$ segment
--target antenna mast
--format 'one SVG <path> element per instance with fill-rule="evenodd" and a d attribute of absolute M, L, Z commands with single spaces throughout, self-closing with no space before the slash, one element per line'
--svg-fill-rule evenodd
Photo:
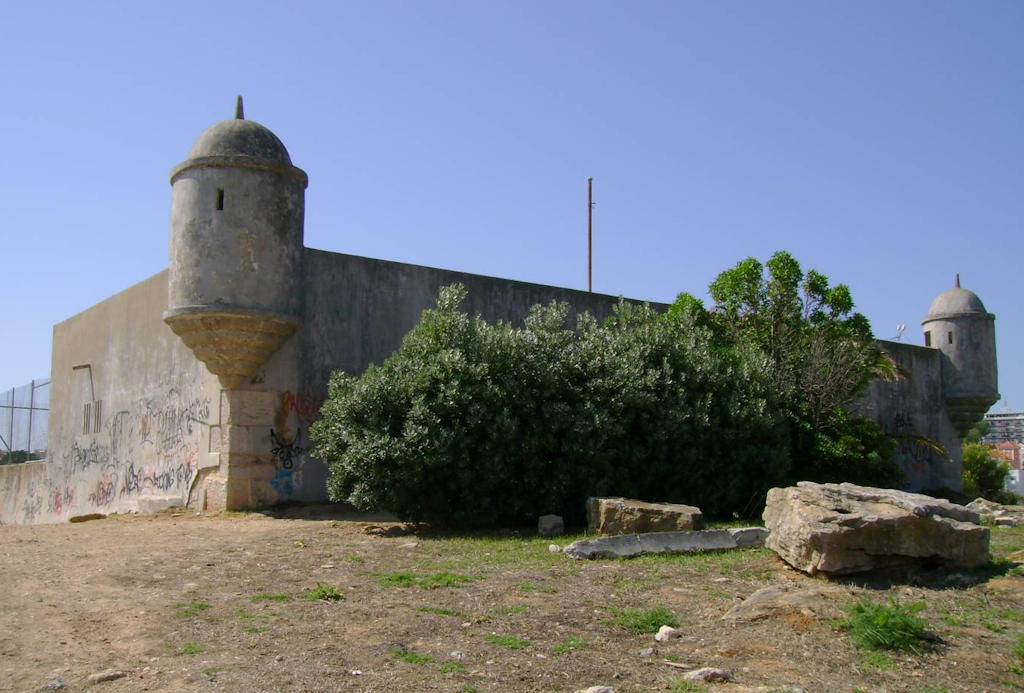
<path fill-rule="evenodd" d="M 588 203 L 587 208 L 587 288 L 588 292 L 592 292 L 592 212 L 593 208 L 592 191 L 592 177 L 587 177 L 587 184 Z"/>

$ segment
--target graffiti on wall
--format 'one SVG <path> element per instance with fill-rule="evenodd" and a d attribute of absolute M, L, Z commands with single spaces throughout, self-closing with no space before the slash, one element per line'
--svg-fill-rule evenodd
<path fill-rule="evenodd" d="M 289 439 L 277 434 L 274 429 L 270 429 L 270 434 L 272 445 L 271 452 L 275 457 L 277 461 L 283 469 L 291 469 L 299 457 L 306 450 L 298 444 L 301 437 L 301 429 L 298 429 L 295 436 Z"/>
<path fill-rule="evenodd" d="M 277 467 L 276 475 L 268 482 L 281 498 L 293 496 L 302 486 L 304 456 L 308 448 L 302 445 L 303 427 L 308 428 L 318 417 L 323 400 L 307 393 L 284 391 L 281 395 L 280 403 L 275 416 L 275 426 L 269 430 L 270 449 Z"/>
<path fill-rule="evenodd" d="M 65 509 L 70 509 L 75 505 L 76 497 L 76 489 L 66 485 L 61 488 L 55 489 L 48 499 L 48 511 L 60 517 Z"/>
<path fill-rule="evenodd" d="M 57 465 L 27 484 L 18 509 L 24 521 L 33 522 L 44 512 L 56 517 L 64 517 L 84 507 L 109 508 L 117 501 L 148 495 L 186 496 L 197 473 L 202 435 L 209 422 L 211 403 L 209 398 L 187 396 L 173 386 L 160 396 L 139 400 L 127 409 L 114 412 L 104 421 L 99 433 L 79 435 L 58 458 Z"/>
<path fill-rule="evenodd" d="M 283 391 L 280 408 L 282 418 L 286 423 L 294 415 L 300 425 L 308 427 L 319 418 L 320 411 L 324 400 L 305 393 L 296 393 L 289 391 Z"/>
<path fill-rule="evenodd" d="M 912 417 L 904 412 L 898 412 L 883 426 L 883 430 L 895 440 L 896 446 L 894 457 L 903 466 L 905 471 L 914 474 L 923 474 L 927 472 L 931 464 L 938 458 L 948 458 L 948 453 L 942 444 L 919 433 L 914 424 Z"/>

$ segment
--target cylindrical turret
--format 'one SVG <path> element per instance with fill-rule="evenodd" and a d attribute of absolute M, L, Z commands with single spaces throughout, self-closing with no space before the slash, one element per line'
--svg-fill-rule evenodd
<path fill-rule="evenodd" d="M 307 174 L 292 165 L 287 149 L 268 128 L 243 118 L 240 97 L 235 118 L 214 124 L 197 139 L 186 160 L 171 171 L 172 199 L 169 286 L 169 307 L 163 318 L 229 390 L 239 386 L 295 331 L 302 317 L 301 264 L 303 252 L 304 190 L 307 184 Z"/>
<path fill-rule="evenodd" d="M 922 321 L 926 346 L 937 348 L 942 352 L 942 380 L 944 397 L 951 420 L 961 437 L 981 419 L 990 406 L 999 400 L 994 323 L 995 316 L 987 312 L 981 300 L 973 292 L 959 287 L 959 276 L 956 287 L 944 292 L 933 300 L 928 314 Z"/>

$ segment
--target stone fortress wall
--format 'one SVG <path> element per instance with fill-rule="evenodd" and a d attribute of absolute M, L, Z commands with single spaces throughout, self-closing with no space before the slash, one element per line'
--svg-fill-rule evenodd
<path fill-rule="evenodd" d="M 309 249 L 303 246 L 304 172 L 293 166 L 284 145 L 266 127 L 243 118 L 240 104 L 234 119 L 215 124 L 200 136 L 185 161 L 172 171 L 171 261 L 166 270 L 54 326 L 48 460 L 0 467 L 0 523 L 58 522 L 93 513 L 150 511 L 179 504 L 209 510 L 263 507 L 284 501 L 325 501 L 327 469 L 309 454 L 308 429 L 326 395 L 328 377 L 335 368 L 356 374 L 389 356 L 436 298 L 439 288 L 459 281 L 468 288 L 466 309 L 489 320 L 522 321 L 532 305 L 557 300 L 601 318 L 609 314 L 617 297 Z M 896 435 L 908 490 L 960 488 L 960 438 L 997 398 L 993 320 L 973 293 L 957 287 L 938 296 L 924 323 L 934 347 L 881 342 L 904 373 L 898 381 L 874 383 L 858 407 Z"/>

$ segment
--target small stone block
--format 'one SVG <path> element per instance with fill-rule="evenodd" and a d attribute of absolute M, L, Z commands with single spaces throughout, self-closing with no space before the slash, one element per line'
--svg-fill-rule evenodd
<path fill-rule="evenodd" d="M 542 515 L 538 521 L 538 535 L 545 537 L 549 537 L 561 535 L 565 533 L 564 521 L 562 517 L 558 515 L 549 515 Z"/>

